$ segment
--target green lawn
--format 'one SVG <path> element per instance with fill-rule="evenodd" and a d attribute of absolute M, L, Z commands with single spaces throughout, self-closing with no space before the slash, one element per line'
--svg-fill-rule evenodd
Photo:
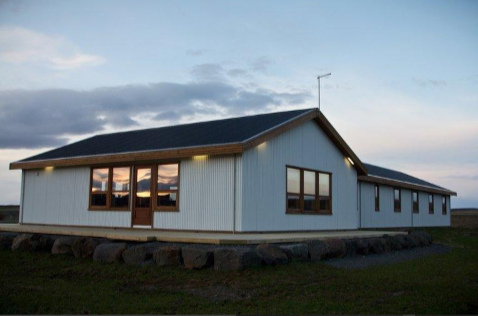
<path fill-rule="evenodd" d="M 0 313 L 74 314 L 78 313 L 153 314 L 236 314 L 354 314 L 358 313 L 375 314 L 443 314 L 478 313 L 478 230 L 446 229 L 428 229 L 437 241 L 457 246 L 452 252 L 387 266 L 374 267 L 364 270 L 341 270 L 324 264 L 296 263 L 279 267 L 264 267 L 252 269 L 239 273 L 220 273 L 212 270 L 190 271 L 179 268 L 133 267 L 118 264 L 108 265 L 67 257 L 44 254 L 0 252 Z"/>

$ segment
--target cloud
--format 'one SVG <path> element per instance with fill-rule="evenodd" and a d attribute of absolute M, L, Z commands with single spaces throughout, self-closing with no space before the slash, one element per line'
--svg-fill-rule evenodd
<path fill-rule="evenodd" d="M 435 87 L 444 86 L 447 84 L 446 81 L 442 80 L 425 79 L 421 79 L 413 78 L 413 82 L 418 85 L 422 87 L 426 87 L 430 86 Z"/>
<path fill-rule="evenodd" d="M 256 59 L 252 62 L 252 70 L 258 72 L 265 72 L 270 65 L 274 64 L 274 60 L 268 57 L 264 56 L 263 56 Z"/>
<path fill-rule="evenodd" d="M 99 88 L 87 91 L 59 89 L 37 90 L 18 90 L 0 91 L 0 149 L 39 148 L 59 146 L 67 143 L 69 137 L 94 133 L 110 127 L 119 130 L 142 126 L 142 122 L 136 118 L 142 114 L 148 114 L 156 121 L 176 122 L 182 119 L 189 120 L 199 115 L 222 117 L 242 114 L 253 111 L 267 111 L 268 108 L 286 105 L 303 103 L 311 97 L 308 92 L 279 92 L 259 88 L 252 90 L 222 82 L 203 82 L 178 83 L 164 82 L 141 85 L 133 85 Z"/>
<path fill-rule="evenodd" d="M 105 59 L 99 56 L 81 52 L 77 47 L 65 39 L 60 37 L 53 37 L 23 28 L 17 27 L 0 27 L 0 57 L 0 61 L 7 63 L 17 64 L 32 63 L 44 65 L 59 70 L 64 70 L 75 69 L 87 66 L 94 66 L 104 63 Z"/>
<path fill-rule="evenodd" d="M 227 74 L 232 77 L 243 77 L 247 75 L 248 73 L 247 71 L 243 69 L 235 68 L 236 69 L 231 69 L 227 71 Z"/>
<path fill-rule="evenodd" d="M 478 175 L 468 175 L 458 174 L 454 174 L 452 175 L 448 175 L 441 177 L 447 179 L 452 179 L 467 180 L 478 181 Z"/>
<path fill-rule="evenodd" d="M 186 53 L 187 55 L 192 56 L 199 56 L 203 55 L 205 51 L 203 50 L 187 50 Z"/>
<path fill-rule="evenodd" d="M 224 74 L 224 70 L 222 66 L 218 64 L 212 63 L 208 63 L 204 64 L 196 65 L 193 69 L 191 73 L 193 77 L 200 81 L 224 81 L 225 79 Z"/>

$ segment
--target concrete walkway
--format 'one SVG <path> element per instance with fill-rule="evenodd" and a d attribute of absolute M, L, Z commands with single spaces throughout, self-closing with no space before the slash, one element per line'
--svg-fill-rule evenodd
<path fill-rule="evenodd" d="M 407 233 L 396 231 L 373 231 L 359 230 L 337 231 L 305 232 L 260 233 L 235 233 L 196 232 L 178 231 L 165 231 L 145 229 L 96 228 L 92 227 L 53 226 L 33 225 L 4 224 L 0 224 L 0 231 L 11 232 L 82 236 L 95 237 L 99 237 L 118 240 L 137 241 L 143 242 L 148 241 L 212 244 L 220 245 L 235 244 L 287 243 L 300 242 L 311 240 L 321 240 L 335 238 L 351 239 L 356 238 L 364 238 L 381 237 L 387 234 L 391 236 Z"/>

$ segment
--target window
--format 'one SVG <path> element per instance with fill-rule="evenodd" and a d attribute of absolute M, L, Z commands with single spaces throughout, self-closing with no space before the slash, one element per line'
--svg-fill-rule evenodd
<path fill-rule="evenodd" d="M 428 195 L 429 209 L 429 214 L 434 214 L 434 204 L 433 195 L 431 194 Z"/>
<path fill-rule="evenodd" d="M 444 196 L 442 196 L 442 214 L 445 215 L 447 214 L 447 212 L 446 197 Z"/>
<path fill-rule="evenodd" d="M 286 175 L 287 179 L 286 186 L 287 205 L 286 213 L 296 214 L 300 213 L 311 214 L 332 214 L 331 193 L 331 174 L 307 169 L 291 167 L 286 167 Z"/>
<path fill-rule="evenodd" d="M 102 167 L 102 168 L 91 168 L 90 188 L 90 210 L 129 210 L 130 192 L 130 177 L 131 167 L 111 167 L 107 168 Z"/>
<path fill-rule="evenodd" d="M 413 213 L 419 213 L 419 196 L 417 191 L 412 191 L 412 205 Z"/>
<path fill-rule="evenodd" d="M 158 165 L 157 169 L 156 202 L 156 206 L 157 210 L 178 210 L 179 190 L 179 163 L 174 163 L 172 164 L 162 164 Z"/>
<path fill-rule="evenodd" d="M 379 209 L 380 199 L 379 186 L 377 185 L 376 184 L 374 189 L 375 201 L 375 211 L 379 212 L 377 211 L 381 210 Z"/>
<path fill-rule="evenodd" d="M 401 212 L 401 190 L 396 188 L 394 190 L 394 211 L 397 212 Z"/>

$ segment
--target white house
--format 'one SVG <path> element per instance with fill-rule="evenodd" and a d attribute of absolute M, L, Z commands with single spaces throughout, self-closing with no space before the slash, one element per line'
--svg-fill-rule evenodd
<path fill-rule="evenodd" d="M 456 193 L 402 173 L 362 163 L 329 122 L 316 108 L 277 113 L 95 136 L 12 164 L 10 169 L 22 169 L 22 182 L 20 220 L 21 225 L 36 224 L 70 226 L 81 226 L 229 232 L 302 231 L 352 229 L 382 227 L 450 226 L 450 197 Z"/>

